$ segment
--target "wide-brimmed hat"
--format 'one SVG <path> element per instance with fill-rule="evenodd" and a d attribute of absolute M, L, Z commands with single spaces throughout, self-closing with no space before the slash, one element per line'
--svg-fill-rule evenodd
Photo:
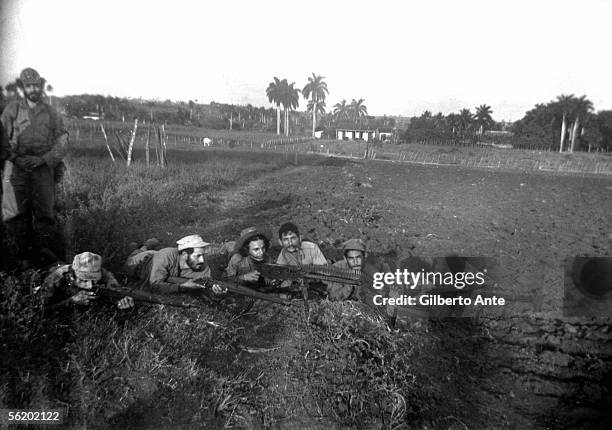
<path fill-rule="evenodd" d="M 260 235 L 264 237 L 269 240 L 267 235 L 259 229 L 255 227 L 250 227 L 242 230 L 240 236 L 235 243 L 234 248 L 234 253 L 238 253 L 244 245 L 244 244 L 249 242 L 249 240 L 255 237 Z"/>
<path fill-rule="evenodd" d="M 366 247 L 364 243 L 361 239 L 350 239 L 343 243 L 343 251 L 345 252 L 349 250 L 356 250 L 360 251 L 364 253 L 366 252 Z"/>
<path fill-rule="evenodd" d="M 179 252 L 186 249 L 192 248 L 196 248 L 205 247 L 211 244 L 206 242 L 198 235 L 190 235 L 180 239 L 176 242 L 178 246 L 178 250 Z"/>
<path fill-rule="evenodd" d="M 35 69 L 31 68 L 25 68 L 21 73 L 18 79 L 23 85 L 34 84 L 43 84 L 45 81 Z"/>
<path fill-rule="evenodd" d="M 76 255 L 73 261 L 72 268 L 77 278 L 83 280 L 88 280 L 99 281 L 102 277 L 102 272 L 101 268 L 102 264 L 102 257 L 97 254 L 89 252 L 85 252 Z"/>

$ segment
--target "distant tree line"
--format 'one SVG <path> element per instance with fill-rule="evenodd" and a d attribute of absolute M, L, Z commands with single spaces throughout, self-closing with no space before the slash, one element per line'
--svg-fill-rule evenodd
<path fill-rule="evenodd" d="M 512 129 L 516 136 L 528 144 L 562 152 L 585 151 L 603 151 L 610 152 L 612 148 L 612 111 L 601 111 L 594 113 L 592 102 L 584 96 L 578 97 L 571 95 L 560 95 L 554 100 L 545 104 L 538 104 L 532 109 L 528 111 L 522 119 L 514 123 Z"/>
<path fill-rule="evenodd" d="M 323 76 L 312 73 L 303 89 L 296 88 L 285 79 L 274 78 L 266 90 L 266 96 L 278 109 L 252 106 L 217 103 L 203 104 L 193 100 L 187 102 L 166 100 L 156 101 L 87 94 L 58 97 L 52 95 L 53 87 L 48 83 L 45 88 L 45 94 L 51 104 L 70 117 L 80 118 L 93 115 L 105 120 L 132 121 L 136 119 L 161 123 L 197 126 L 212 129 L 245 130 L 279 132 L 307 135 L 321 130 L 326 138 L 335 138 L 335 128 L 378 129 L 394 129 L 400 141 L 411 142 L 437 141 L 459 143 L 502 141 L 517 147 L 552 150 L 563 152 L 584 151 L 612 151 L 612 111 L 594 112 L 592 103 L 586 96 L 562 95 L 545 104 L 538 104 L 519 120 L 511 124 L 494 121 L 492 108 L 485 104 L 476 107 L 474 114 L 468 108 L 446 115 L 425 111 L 422 115 L 410 118 L 405 128 L 392 117 L 376 117 L 368 115 L 365 99 L 354 99 L 348 104 L 345 99 L 335 105 L 332 112 L 325 112 L 325 100 L 328 90 Z M 15 81 L 0 89 L 0 108 L 21 95 Z M 299 105 L 300 92 L 308 100 L 306 112 L 293 112 Z M 281 105 L 285 111 L 281 120 Z"/>
<path fill-rule="evenodd" d="M 612 111 L 601 111 L 594 114 L 592 102 L 584 96 L 562 95 L 547 104 L 538 104 L 526 113 L 523 118 L 513 123 L 497 122 L 493 119 L 491 107 L 485 104 L 476 107 L 474 115 L 467 107 L 458 112 L 445 115 L 441 113 L 434 115 L 429 111 L 425 111 L 421 116 L 410 118 L 409 124 L 400 136 L 402 141 L 411 142 L 428 142 L 433 140 L 463 144 L 486 142 L 510 143 L 515 147 L 531 149 L 554 150 L 561 152 L 588 151 L 612 151 Z"/>
<path fill-rule="evenodd" d="M 432 140 L 443 140 L 472 141 L 477 136 L 482 136 L 485 132 L 493 130 L 500 131 L 504 128 L 504 124 L 495 122 L 492 117 L 492 111 L 490 106 L 484 104 L 477 107 L 474 115 L 467 107 L 456 113 L 452 113 L 445 116 L 441 113 L 434 115 L 427 109 L 421 116 L 411 118 L 409 124 L 400 136 L 402 140 L 410 142 L 416 142 Z"/>

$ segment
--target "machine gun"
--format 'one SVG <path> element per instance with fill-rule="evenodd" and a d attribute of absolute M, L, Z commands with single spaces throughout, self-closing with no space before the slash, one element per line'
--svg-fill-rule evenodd
<path fill-rule="evenodd" d="M 327 265 L 310 265 L 292 266 L 269 263 L 262 264 L 260 272 L 263 276 L 269 279 L 290 280 L 294 281 L 300 279 L 324 282 L 331 282 L 356 285 L 359 285 L 361 281 L 361 272 L 355 270 L 343 269 Z"/>
<path fill-rule="evenodd" d="M 210 289 L 215 284 L 231 293 L 256 299 L 268 301 L 286 306 L 290 306 L 292 302 L 280 298 L 271 294 L 262 293 L 241 285 L 232 282 L 215 280 L 203 278 L 198 279 L 193 279 L 193 281 Z M 176 284 L 181 284 L 189 280 L 188 278 L 175 277 L 171 277 L 166 280 L 168 282 Z M 200 292 L 197 290 L 193 290 L 195 291 Z"/>
<path fill-rule="evenodd" d="M 301 283 L 301 291 L 304 301 L 304 305 L 307 313 L 309 308 L 308 300 L 309 296 L 308 291 L 308 283 L 302 281 L 316 281 L 326 283 L 336 283 L 358 285 L 362 282 L 362 275 L 360 271 L 339 268 L 327 265 L 306 265 L 294 266 L 282 265 L 271 263 L 266 263 L 261 266 L 260 271 L 261 275 L 269 279 L 282 280 L 289 280 Z"/>

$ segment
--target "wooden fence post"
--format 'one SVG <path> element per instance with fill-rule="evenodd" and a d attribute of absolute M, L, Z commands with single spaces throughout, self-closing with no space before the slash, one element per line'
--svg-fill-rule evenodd
<path fill-rule="evenodd" d="M 151 126 L 151 122 L 149 122 L 147 132 L 147 134 L 145 146 L 145 156 L 147 168 L 150 164 L 150 146 Z"/>
<path fill-rule="evenodd" d="M 132 154 L 134 142 L 135 140 L 138 123 L 138 118 L 136 118 L 134 123 L 134 127 L 132 133 L 128 149 L 127 157 L 127 161 L 126 164 L 128 168 L 131 164 Z"/>
<path fill-rule="evenodd" d="M 109 145 L 107 135 L 104 128 L 103 123 L 100 123 L 100 125 L 103 135 L 105 142 L 107 148 L 113 164 L 115 164 L 115 159 L 111 149 Z"/>

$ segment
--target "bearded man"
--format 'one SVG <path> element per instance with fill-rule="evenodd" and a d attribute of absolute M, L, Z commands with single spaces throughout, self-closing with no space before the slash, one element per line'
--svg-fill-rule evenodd
<path fill-rule="evenodd" d="M 0 146 L 0 162 L 5 161 L 2 180 L 2 219 L 5 224 L 9 241 L 9 248 L 14 251 L 16 263 L 23 269 L 31 266 L 41 253 L 47 255 L 52 254 L 61 261 L 65 256 L 62 236 L 57 228 L 54 210 L 56 174 L 63 165 L 62 160 L 67 150 L 68 133 L 58 112 L 44 101 L 43 96 L 44 79 L 33 68 L 26 68 L 21 73 L 17 83 L 24 95 L 24 99 L 9 103 L 0 117 L 3 130 Z"/>
<path fill-rule="evenodd" d="M 126 265 L 129 273 L 140 280 L 145 290 L 151 290 L 152 292 L 169 294 L 208 289 L 206 287 L 194 281 L 198 279 L 211 279 L 211 269 L 207 263 L 205 249 L 211 244 L 206 242 L 198 235 L 189 235 L 177 241 L 177 247 L 171 247 L 154 250 L 145 249 L 138 253 L 130 255 Z M 215 293 L 221 293 L 220 287 L 215 284 L 212 288 Z M 184 279 L 179 284 L 176 279 Z"/>

